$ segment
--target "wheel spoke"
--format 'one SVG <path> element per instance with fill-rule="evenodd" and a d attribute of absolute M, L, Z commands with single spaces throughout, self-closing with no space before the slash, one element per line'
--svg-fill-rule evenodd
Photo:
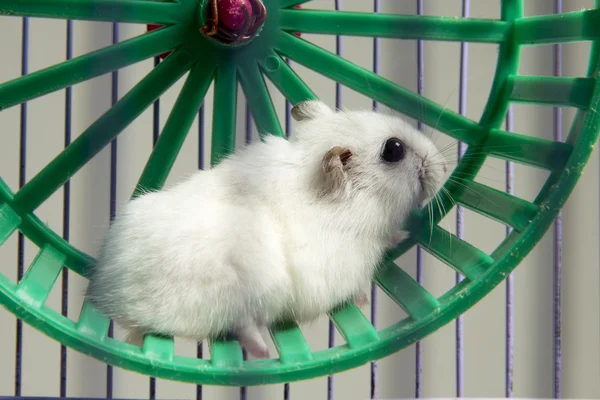
<path fill-rule="evenodd" d="M 219 67 L 216 76 L 215 81 L 213 109 L 213 130 L 211 160 L 211 166 L 216 165 L 221 159 L 234 151 L 235 147 L 236 125 L 237 97 L 237 84 L 236 69 L 233 64 L 224 64 Z"/>
<path fill-rule="evenodd" d="M 14 207 L 24 212 L 31 212 L 39 206 L 86 163 L 90 160 L 108 144 L 179 78 L 189 69 L 189 64 L 185 62 L 185 55 L 180 50 L 169 57 L 143 79 L 129 92 L 87 129 L 47 166 L 28 182 L 14 197 Z"/>
<path fill-rule="evenodd" d="M 270 134 L 282 137 L 285 136 L 273 104 L 270 94 L 257 64 L 253 63 L 247 63 L 239 67 L 238 71 L 242 87 L 258 129 L 260 135 Z"/>
<path fill-rule="evenodd" d="M 12 80 L 0 85 L 0 109 L 4 109 L 101 75 L 136 63 L 175 48 L 183 42 L 183 29 L 178 26 L 174 26 L 145 34 L 137 37 L 64 62 Z"/>
<path fill-rule="evenodd" d="M 292 105 L 296 104 L 303 101 L 316 99 L 316 96 L 304 82 L 278 54 L 274 53 L 266 59 L 266 62 L 260 64 L 262 71 L 267 77 L 277 88 Z M 272 68 L 271 63 L 276 64 L 276 68 Z"/>
<path fill-rule="evenodd" d="M 165 2 L 146 0 L 22 0 L 15 1 L 9 0 L 0 0 L 0 15 L 52 18 L 78 20 L 142 23 L 171 24 L 183 21 L 190 13 L 190 2 Z"/>
<path fill-rule="evenodd" d="M 134 197 L 146 190 L 160 189 L 164 184 L 188 133 L 213 78 L 216 65 L 209 63 L 198 63 L 192 69 L 181 91 L 141 176 L 135 192 Z"/>
<path fill-rule="evenodd" d="M 411 117 L 422 121 L 426 124 L 468 144 L 474 144 L 480 142 L 485 137 L 483 128 L 473 121 L 464 117 L 373 73 L 319 47 L 287 33 L 282 33 L 279 37 L 277 50 L 282 54 L 299 63 L 352 89 Z"/>
<path fill-rule="evenodd" d="M 356 36 L 449 41 L 496 43 L 504 42 L 510 30 L 510 24 L 504 21 L 486 19 L 464 18 L 453 18 L 433 16 L 425 16 L 328 11 L 318 10 L 298 10 L 290 9 L 281 11 L 281 26 L 285 31 L 323 34 Z"/>

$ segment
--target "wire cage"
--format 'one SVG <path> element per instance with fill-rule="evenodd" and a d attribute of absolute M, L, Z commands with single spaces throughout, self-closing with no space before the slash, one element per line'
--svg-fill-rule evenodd
<path fill-rule="evenodd" d="M 135 373 L 131 369 L 153 374 L 153 368 L 110 357 L 110 352 L 88 351 L 96 359 L 79 353 L 84 348 L 66 337 L 62 345 L 27 324 L 57 337 L 53 327 L 16 303 L 8 308 L 26 321 L 17 320 L 10 312 L 1 311 L 0 367 L 0 395 L 82 396 L 113 398 L 292 398 L 523 397 L 600 397 L 600 280 L 598 264 L 598 157 L 591 157 L 587 171 L 566 206 L 544 238 L 513 273 L 509 273 L 524 255 L 513 255 L 515 262 L 487 297 L 450 324 L 432 328 L 395 344 L 372 359 L 366 349 L 362 360 L 346 367 L 330 367 L 333 374 L 288 384 L 283 377 L 264 380 L 270 386 L 224 387 L 194 384 L 194 377 L 173 369 L 154 378 Z M 596 70 L 587 70 L 588 59 L 598 57 L 591 41 L 598 38 L 596 3 L 591 0 L 541 2 L 448 0 L 443 2 L 367 0 L 314 0 L 307 2 L 281 0 L 289 8 L 302 4 L 305 19 L 294 19 L 290 11 L 282 17 L 285 30 L 387 80 L 424 99 L 419 109 L 405 115 L 407 121 L 434 138 L 451 160 L 459 160 L 472 145 L 458 130 L 449 136 L 446 114 L 480 122 L 490 111 L 488 97 L 493 90 L 498 57 L 502 58 L 507 18 L 534 17 L 530 31 L 521 30 L 523 49 L 508 78 L 510 89 L 500 93 L 512 102 L 505 115 L 495 114 L 496 156 L 475 161 L 478 152 L 467 153 L 481 170 L 450 213 L 438 211 L 438 228 L 490 255 L 514 229 L 524 231 L 529 221 L 518 217 L 499 223 L 474 212 L 473 201 L 497 205 L 486 213 L 499 218 L 507 198 L 503 192 L 520 199 L 525 216 L 544 185 L 569 157 L 566 138 L 578 123 L 595 125 Z M 163 41 L 142 58 L 132 41 L 155 28 L 145 22 L 170 22 L 168 12 L 157 21 L 95 22 L 39 18 L 40 1 L 21 0 L 27 17 L 8 15 L 14 1 L 0 0 L 0 48 L 7 57 L 0 64 L 0 82 L 5 82 L 99 50 L 82 71 L 92 79 L 69 86 L 56 74 L 56 85 L 39 98 L 34 87 L 0 86 L 0 130 L 0 175 L 6 187 L 0 207 L 31 182 L 46 165 L 112 110 L 117 110 L 101 129 L 122 129 L 120 136 L 107 138 L 105 146 L 36 207 L 34 224 L 42 223 L 87 257 L 98 249 L 99 237 L 134 190 L 151 154 L 165 130 L 182 131 L 181 151 L 162 181 L 171 184 L 189 172 L 210 167 L 219 151 L 258 141 L 264 126 L 274 126 L 274 121 L 257 112 L 269 96 L 283 136 L 293 133 L 290 96 L 267 66 L 262 69 L 266 87 L 248 89 L 250 78 L 229 86 L 238 103 L 220 97 L 217 85 L 167 63 L 177 32 L 158 29 L 153 33 Z M 0 270 L 6 287 L 15 287 L 39 261 L 56 263 L 57 284 L 46 287 L 45 308 L 78 324 L 86 280 L 64 267 L 71 253 L 42 246 L 34 229 L 25 230 L 0 239 Z M 389 106 L 396 101 L 383 95 L 368 95 L 373 88 L 356 82 L 362 70 L 349 71 L 323 53 L 321 70 L 303 64 L 307 56 L 290 39 L 280 58 L 314 91 L 314 95 L 333 106 L 404 112 Z M 373 286 L 369 307 L 347 310 L 301 329 L 311 353 L 353 345 L 343 327 L 344 319 L 370 321 L 368 334 L 394 329 L 394 324 L 414 317 L 419 311 L 408 303 L 399 308 L 392 299 L 395 290 L 381 281 Z M 410 245 L 390 256 L 406 275 L 406 282 L 416 282 L 435 300 L 476 277 L 447 268 L 448 259 L 431 247 Z M 338 35 L 323 35 L 328 15 L 312 14 L 316 10 L 380 14 L 378 37 L 357 25 L 345 25 Z M 213 358 L 215 353 L 228 354 L 228 342 L 220 349 L 177 340 L 167 345 L 171 359 Z M 389 28 L 388 15 L 441 22 L 424 32 L 419 25 L 395 34 Z M 147 345 L 147 364 L 162 369 L 164 343 L 153 337 Z M 122 68 L 111 70 L 100 48 L 121 44 Z M 148 90 L 136 85 L 159 68 L 172 72 L 172 82 L 153 81 Z M 198 112 L 188 120 L 169 120 L 172 109 L 197 106 Z M 505 136 L 530 149 L 517 154 L 501 149 Z M 199 93 L 187 92 L 191 103 L 176 100 L 191 80 Z M 473 23 L 453 37 L 452 22 L 465 19 Z M 124 335 L 118 326 L 106 325 L 107 335 L 120 341 Z M 220 128 L 234 133 L 229 144 L 212 135 Z M 275 333 L 270 348 L 277 354 L 286 338 Z M 522 16 L 506 16 L 510 4 L 523 4 Z M 13 221 L 4 207 L 0 232 Z M 232 384 L 262 384 L 250 375 Z M 224 384 L 238 373 L 207 382 Z M 595 143 L 595 135 L 582 151 L 590 153 Z M 585 164 L 585 155 L 572 176 L 577 176 Z M 10 97 L 25 99 L 9 108 Z M 405 285 L 401 289 L 417 291 L 417 286 Z M 495 190 L 476 194 L 484 186 Z M 270 33 L 268 25 L 258 36 Z M 381 86 L 378 79 L 366 83 Z"/>

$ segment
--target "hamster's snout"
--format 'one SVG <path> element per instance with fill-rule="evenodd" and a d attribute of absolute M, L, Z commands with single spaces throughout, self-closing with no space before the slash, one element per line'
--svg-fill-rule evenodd
<path fill-rule="evenodd" d="M 432 197 L 442 184 L 443 183 L 443 179 L 447 172 L 447 163 L 443 156 L 436 154 L 424 156 L 420 158 L 417 167 L 418 176 L 422 191 L 423 191 L 426 197 Z"/>

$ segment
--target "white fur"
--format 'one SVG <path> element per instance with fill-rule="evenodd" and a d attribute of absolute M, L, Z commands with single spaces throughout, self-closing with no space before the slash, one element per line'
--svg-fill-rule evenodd
<path fill-rule="evenodd" d="M 134 338 L 146 332 L 205 340 L 230 331 L 237 333 L 244 345 L 260 356 L 267 356 L 265 344 L 256 338 L 257 328 L 288 319 L 306 322 L 351 299 L 360 298 L 372 280 L 377 264 L 410 211 L 435 193 L 444 180 L 445 164 L 432 142 L 401 120 L 371 112 L 333 112 L 321 104 L 307 108 L 290 141 L 268 136 L 264 142 L 250 145 L 208 171 L 200 171 L 174 187 L 141 196 L 127 204 L 108 231 L 96 265 L 91 271 L 87 296 L 98 309 L 132 332 Z M 330 196 L 317 187 L 324 174 L 321 163 L 324 156 L 335 145 L 352 150 L 342 196 Z M 397 164 L 387 164 L 379 158 L 383 144 L 391 136 L 400 138 L 408 148 L 406 158 Z M 423 192 L 419 177 L 419 168 L 426 171 Z"/>

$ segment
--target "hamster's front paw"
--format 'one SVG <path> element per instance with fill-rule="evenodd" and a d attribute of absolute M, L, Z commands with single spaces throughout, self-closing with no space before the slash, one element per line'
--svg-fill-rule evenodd
<path fill-rule="evenodd" d="M 369 304 L 369 300 L 368 295 L 363 292 L 361 292 L 361 293 L 354 297 L 354 303 L 355 303 L 357 307 L 361 308 Z"/>
<path fill-rule="evenodd" d="M 401 230 L 394 232 L 392 236 L 392 246 L 396 246 L 400 243 L 407 239 L 410 235 L 410 233 L 406 231 L 399 231 Z"/>

